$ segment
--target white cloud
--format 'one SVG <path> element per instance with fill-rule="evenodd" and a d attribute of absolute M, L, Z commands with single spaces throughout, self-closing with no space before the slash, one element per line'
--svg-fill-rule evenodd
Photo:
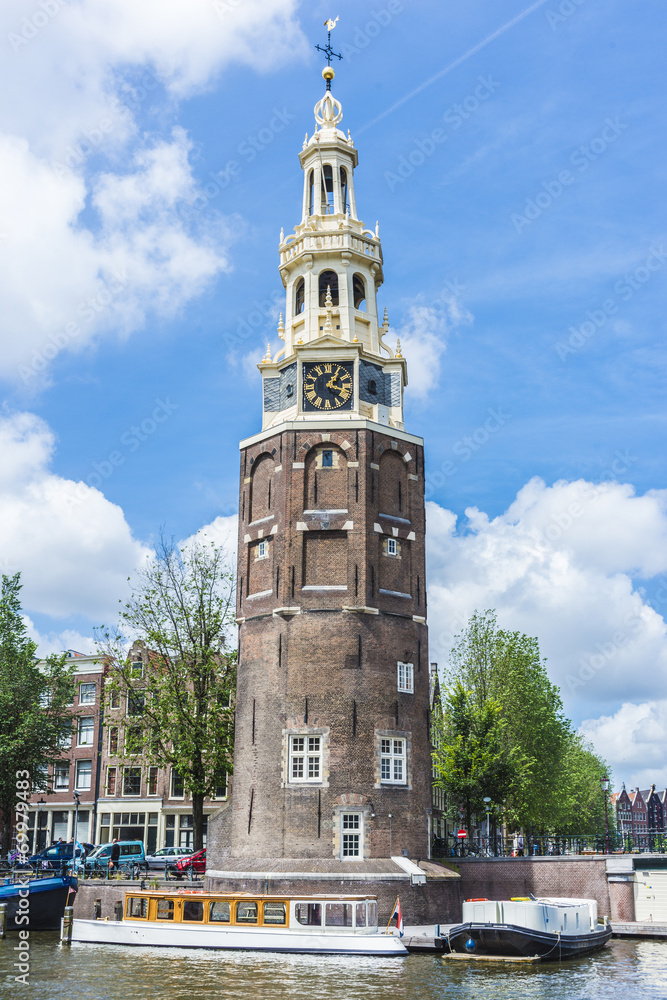
<path fill-rule="evenodd" d="M 417 304 L 410 307 L 408 311 L 408 317 L 401 327 L 392 331 L 400 340 L 402 354 L 407 360 L 411 399 L 417 397 L 423 401 L 439 382 L 442 358 L 446 350 L 446 335 L 458 326 L 470 324 L 473 320 L 472 315 L 465 309 L 456 295 L 446 291 L 431 305 Z"/>
<path fill-rule="evenodd" d="M 665 758 L 665 747 L 667 743 L 667 700 L 660 699 L 640 704 L 626 702 L 612 715 L 583 721 L 581 729 L 585 736 L 597 746 L 605 748 L 605 753 L 613 765 L 616 789 L 624 780 L 629 790 L 633 787 L 648 788 L 653 782 L 659 788 L 667 787 L 667 762 Z"/>
<path fill-rule="evenodd" d="M 152 104 L 167 112 L 176 100 L 212 85 L 218 73 L 237 62 L 264 72 L 307 51 L 295 18 L 296 0 L 133 0 L 85 1 L 46 0 L 30 9 L 22 0 L 8 0 L 0 11 L 0 32 L 9 49 L 0 63 L 0 88 L 13 97 L 0 108 L 0 296 L 4 302 L 0 327 L 0 376 L 36 387 L 59 351 L 78 350 L 109 330 L 126 334 L 142 326 L 149 311 L 173 314 L 220 272 L 228 269 L 234 222 L 217 218 L 193 178 L 189 140 L 181 128 L 162 138 L 141 134 L 139 121 Z M 162 119 L 154 114 L 153 127 Z"/>
<path fill-rule="evenodd" d="M 21 571 L 22 603 L 28 613 L 39 613 L 58 618 L 80 615 L 100 624 L 116 620 L 119 599 L 127 593 L 127 578 L 149 555 L 149 549 L 133 538 L 121 509 L 107 500 L 100 491 L 53 474 L 49 468 L 55 445 L 54 435 L 44 421 L 29 412 L 0 418 L 0 453 L 3 457 L 0 485 L 0 524 L 2 528 L 2 573 L 9 574 Z M 66 639 L 53 639 L 58 644 Z"/>
<path fill-rule="evenodd" d="M 561 687 L 566 709 L 576 720 L 589 719 L 598 713 L 612 716 L 621 702 L 652 701 L 667 689 L 667 629 L 664 619 L 645 600 L 637 583 L 667 572 L 667 491 L 654 491 L 635 497 L 632 487 L 618 483 L 558 482 L 549 488 L 539 479 L 533 479 L 521 490 L 506 512 L 492 519 L 476 508 L 466 510 L 466 521 L 457 532 L 456 516 L 433 503 L 427 504 L 428 526 L 429 608 L 431 657 L 444 665 L 455 637 L 475 609 L 496 608 L 501 627 L 537 636 L 552 680 Z M 609 756 L 620 778 L 616 746 L 605 741 L 608 730 L 601 726 L 595 741 L 599 751 Z M 667 747 L 661 742 L 660 765 L 667 768 Z"/>
<path fill-rule="evenodd" d="M 186 539 L 178 543 L 180 548 L 184 548 L 195 542 L 202 545 L 211 544 L 224 549 L 228 557 L 228 562 L 230 569 L 235 568 L 236 562 L 238 534 L 238 515 L 219 516 Z"/>

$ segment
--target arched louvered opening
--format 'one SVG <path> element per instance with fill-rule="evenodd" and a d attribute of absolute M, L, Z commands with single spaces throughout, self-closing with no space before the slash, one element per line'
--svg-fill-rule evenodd
<path fill-rule="evenodd" d="M 322 169 L 321 196 L 322 214 L 333 214 L 334 210 L 334 196 L 333 169 L 330 164 L 325 164 Z"/>
<path fill-rule="evenodd" d="M 348 177 L 347 172 L 344 167 L 340 167 L 340 181 L 341 203 L 341 211 L 345 213 L 349 211 L 349 198 Z"/>
<path fill-rule="evenodd" d="M 305 282 L 303 276 L 297 280 L 295 287 L 294 314 L 297 315 L 303 312 L 305 307 Z"/>
<path fill-rule="evenodd" d="M 364 279 L 361 274 L 354 274 L 353 279 L 353 292 L 354 308 L 358 310 L 366 311 L 366 287 Z"/>
<path fill-rule="evenodd" d="M 321 273 L 319 277 L 319 304 L 320 308 L 324 308 L 326 303 L 327 288 L 330 288 L 333 306 L 338 306 L 339 302 L 339 293 L 338 276 L 336 272 L 330 270 L 326 270 Z"/>

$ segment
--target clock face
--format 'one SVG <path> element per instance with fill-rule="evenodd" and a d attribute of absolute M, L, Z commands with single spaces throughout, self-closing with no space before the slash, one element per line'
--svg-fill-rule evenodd
<path fill-rule="evenodd" d="M 309 411 L 317 410 L 321 411 L 350 410 L 353 405 L 353 362 L 320 362 L 303 364 L 303 409 Z"/>

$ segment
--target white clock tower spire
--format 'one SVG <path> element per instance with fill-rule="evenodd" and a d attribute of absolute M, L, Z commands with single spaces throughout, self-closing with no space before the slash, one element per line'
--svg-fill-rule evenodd
<path fill-rule="evenodd" d="M 386 308 L 382 324 L 378 319 L 377 291 L 383 282 L 382 253 L 378 224 L 369 230 L 358 216 L 354 185 L 358 154 L 348 130 L 346 136 L 339 127 L 343 117 L 342 106 L 330 91 L 334 74 L 330 57 L 338 55 L 330 47 L 331 22 L 327 22 L 329 41 L 327 47 L 315 46 L 327 55 L 328 63 L 322 74 L 328 86 L 324 96 L 315 106 L 315 131 L 309 139 L 307 134 L 299 158 L 304 174 L 301 220 L 287 237 L 280 231 L 280 272 L 286 292 L 285 309 L 277 329 L 284 346 L 272 359 L 268 351 L 259 367 L 263 377 L 264 403 L 263 430 L 288 421 L 307 421 L 327 419 L 367 420 L 403 429 L 403 389 L 407 382 L 407 366 L 399 351 L 395 353 L 383 340 L 389 329 Z"/>

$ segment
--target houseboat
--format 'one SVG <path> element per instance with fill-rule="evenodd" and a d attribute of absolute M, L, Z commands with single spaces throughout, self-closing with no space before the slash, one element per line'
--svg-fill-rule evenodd
<path fill-rule="evenodd" d="M 470 899 L 463 903 L 462 923 L 447 930 L 442 936 L 445 951 L 466 952 L 470 955 L 539 957 L 543 960 L 558 960 L 590 953 L 601 949 L 611 937 L 612 929 L 606 917 L 603 923 L 598 923 L 597 904 L 595 900 L 571 898 L 538 898 L 526 897 L 503 901 L 483 899 Z"/>
<path fill-rule="evenodd" d="M 121 920 L 73 919 L 71 942 L 84 943 L 305 953 L 389 956 L 406 956 L 407 952 L 399 937 L 378 930 L 376 897 L 358 895 L 300 896 L 229 894 L 199 890 L 180 889 L 173 891 L 126 891 Z"/>
<path fill-rule="evenodd" d="M 0 903 L 7 905 L 7 930 L 25 929 L 30 931 L 45 930 L 57 930 L 61 923 L 65 907 L 72 900 L 77 888 L 77 879 L 71 876 L 51 875 L 42 878 L 17 872 L 13 875 L 5 877 L 0 885 Z"/>

